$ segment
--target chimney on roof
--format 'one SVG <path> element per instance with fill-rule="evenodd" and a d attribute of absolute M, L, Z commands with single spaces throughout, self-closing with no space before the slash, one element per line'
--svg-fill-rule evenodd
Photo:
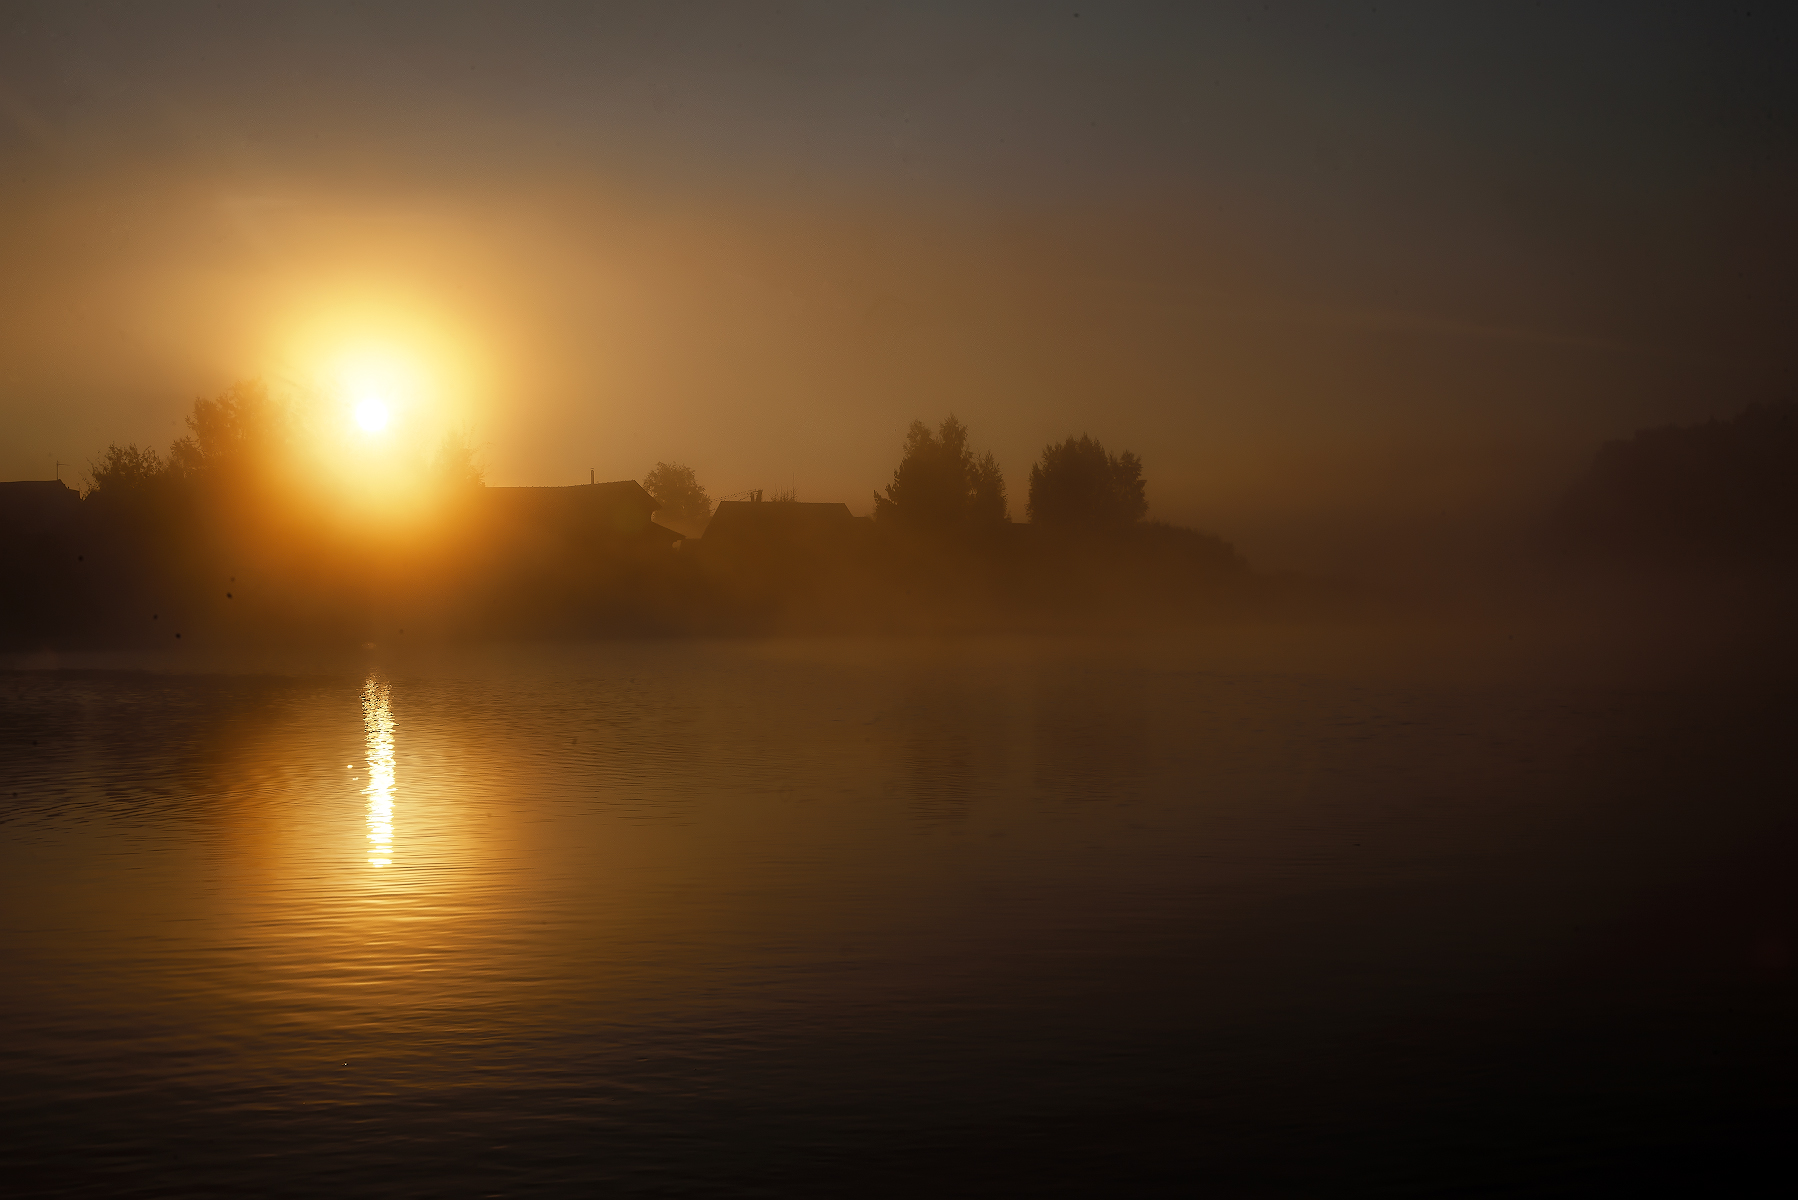
<path fill-rule="evenodd" d="M 594 477 L 595 473 L 595 469 L 590 468 L 590 479 L 589 481 L 590 485 L 593 485 L 595 481 Z"/>

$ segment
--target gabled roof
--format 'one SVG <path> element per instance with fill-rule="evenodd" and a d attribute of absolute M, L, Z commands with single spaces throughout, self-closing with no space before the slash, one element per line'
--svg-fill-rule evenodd
<path fill-rule="evenodd" d="M 785 501 L 720 501 L 701 540 L 709 544 L 845 537 L 854 527 L 854 518 L 846 504 Z"/>
<path fill-rule="evenodd" d="M 575 538 L 640 535 L 650 526 L 650 514 L 662 506 L 634 480 L 561 487 L 488 487 L 481 489 L 482 503 L 495 519 L 523 528 L 531 528 Z"/>
<path fill-rule="evenodd" d="M 0 496 L 9 499 L 17 497 L 32 497 L 57 502 L 65 497 L 78 499 L 80 494 L 59 479 L 46 480 L 0 481 Z"/>
<path fill-rule="evenodd" d="M 499 502 L 527 505 L 558 505 L 611 507 L 625 505 L 642 508 L 646 512 L 658 510 L 662 507 L 636 480 L 625 480 L 582 485 L 539 487 L 485 487 L 483 494 Z"/>

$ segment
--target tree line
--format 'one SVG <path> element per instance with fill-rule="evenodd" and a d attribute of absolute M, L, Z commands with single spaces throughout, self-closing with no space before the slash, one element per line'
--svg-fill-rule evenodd
<path fill-rule="evenodd" d="M 89 467 L 86 493 L 112 502 L 149 497 L 191 485 L 236 486 L 290 482 L 317 469 L 342 438 L 330 436 L 329 421 L 316 410 L 321 406 L 282 401 L 259 379 L 232 384 L 214 398 L 197 397 L 185 422 L 188 433 L 172 442 L 166 455 L 135 443 L 111 443 Z M 451 490 L 480 486 L 485 477 L 467 432 L 453 429 L 445 433 L 424 463 L 427 479 Z M 309 440 L 314 443 L 310 454 L 303 449 Z"/>
<path fill-rule="evenodd" d="M 193 483 L 242 484 L 294 470 L 294 450 L 311 424 L 303 407 L 279 401 L 261 380 L 234 383 L 214 398 L 197 398 L 186 421 L 188 432 L 173 442 L 166 455 L 134 443 L 112 443 L 90 467 L 87 492 L 108 502 L 141 498 Z M 969 428 L 951 413 L 934 431 L 921 420 L 911 421 L 891 483 L 873 496 L 873 519 L 883 526 L 935 533 L 976 530 L 1011 521 L 1006 483 L 994 454 L 973 451 Z M 1063 530 L 1116 530 L 1144 519 L 1148 510 L 1142 461 L 1131 451 L 1116 456 L 1089 435 L 1049 444 L 1030 470 L 1025 516 L 1031 524 Z M 663 506 L 663 516 L 678 525 L 702 526 L 715 505 L 690 466 L 662 460 L 645 475 L 642 486 Z M 466 432 L 445 433 L 427 462 L 427 476 L 441 488 L 456 490 L 481 486 L 485 476 Z"/>
<path fill-rule="evenodd" d="M 594 542 L 588 525 L 522 518 L 514 506 L 483 503 L 483 470 L 467 434 L 449 433 L 430 449 L 392 442 L 378 461 L 329 396 L 282 397 L 252 380 L 194 402 L 184 434 L 164 451 L 114 442 L 93 462 L 78 519 L 54 535 L 0 531 L 0 548 L 17 569 L 0 586 L 0 641 L 10 645 L 205 643 L 210 639 L 378 641 L 391 638 L 1047 628 L 1116 621 L 1174 621 L 1254 599 L 1261 585 L 1227 542 L 1148 519 L 1143 462 L 1083 434 L 1048 445 L 1030 469 L 1022 522 L 1016 522 L 996 456 L 978 450 L 958 417 L 909 424 L 890 481 L 874 496 L 872 519 L 838 524 L 776 520 L 749 542 L 696 538 L 716 506 L 692 468 L 658 461 L 641 482 L 662 505 L 656 519 L 688 535 L 677 552 L 663 538 L 606 534 Z"/>
<path fill-rule="evenodd" d="M 967 426 L 951 413 L 934 431 L 921 420 L 912 420 L 891 482 L 873 496 L 873 518 L 879 526 L 936 534 L 982 531 L 1011 521 L 1005 479 L 992 452 L 975 455 Z M 1131 451 L 1113 455 L 1097 440 L 1085 434 L 1049 444 L 1030 471 L 1025 514 L 1030 524 L 1058 530 L 1114 531 L 1144 520 L 1148 510 L 1142 461 Z M 703 525 L 714 504 L 689 465 L 658 461 L 642 482 L 646 489 L 663 507 L 664 515 L 678 525 Z"/>

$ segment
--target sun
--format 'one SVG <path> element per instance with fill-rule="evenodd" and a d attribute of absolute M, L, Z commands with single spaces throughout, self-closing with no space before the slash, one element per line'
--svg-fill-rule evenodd
<path fill-rule="evenodd" d="M 366 282 L 338 280 L 299 297 L 307 307 L 285 314 L 278 337 L 271 331 L 269 374 L 288 380 L 308 399 L 307 427 L 321 454 L 352 454 L 359 477 L 412 469 L 414 458 L 427 457 L 439 430 L 470 423 L 487 389 L 487 364 L 479 336 L 436 309 L 436 299 Z"/>
<path fill-rule="evenodd" d="M 380 397 L 363 397 L 356 406 L 354 417 L 357 425 L 366 433 L 378 433 L 385 429 L 390 419 L 389 407 Z"/>
<path fill-rule="evenodd" d="M 383 434 L 406 410 L 420 402 L 419 370 L 409 357 L 391 350 L 364 347 L 340 356 L 334 372 L 340 393 L 346 402 L 349 418 L 365 435 Z"/>

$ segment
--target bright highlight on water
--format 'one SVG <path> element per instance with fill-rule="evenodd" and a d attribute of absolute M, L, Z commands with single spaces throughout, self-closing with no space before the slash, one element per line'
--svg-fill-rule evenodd
<path fill-rule="evenodd" d="M 367 817 L 370 867 L 383 868 L 391 864 L 393 851 L 395 766 L 394 759 L 394 727 L 390 699 L 390 686 L 371 675 L 364 685 L 362 699 L 366 740 L 369 781 L 364 793 L 367 798 Z"/>

